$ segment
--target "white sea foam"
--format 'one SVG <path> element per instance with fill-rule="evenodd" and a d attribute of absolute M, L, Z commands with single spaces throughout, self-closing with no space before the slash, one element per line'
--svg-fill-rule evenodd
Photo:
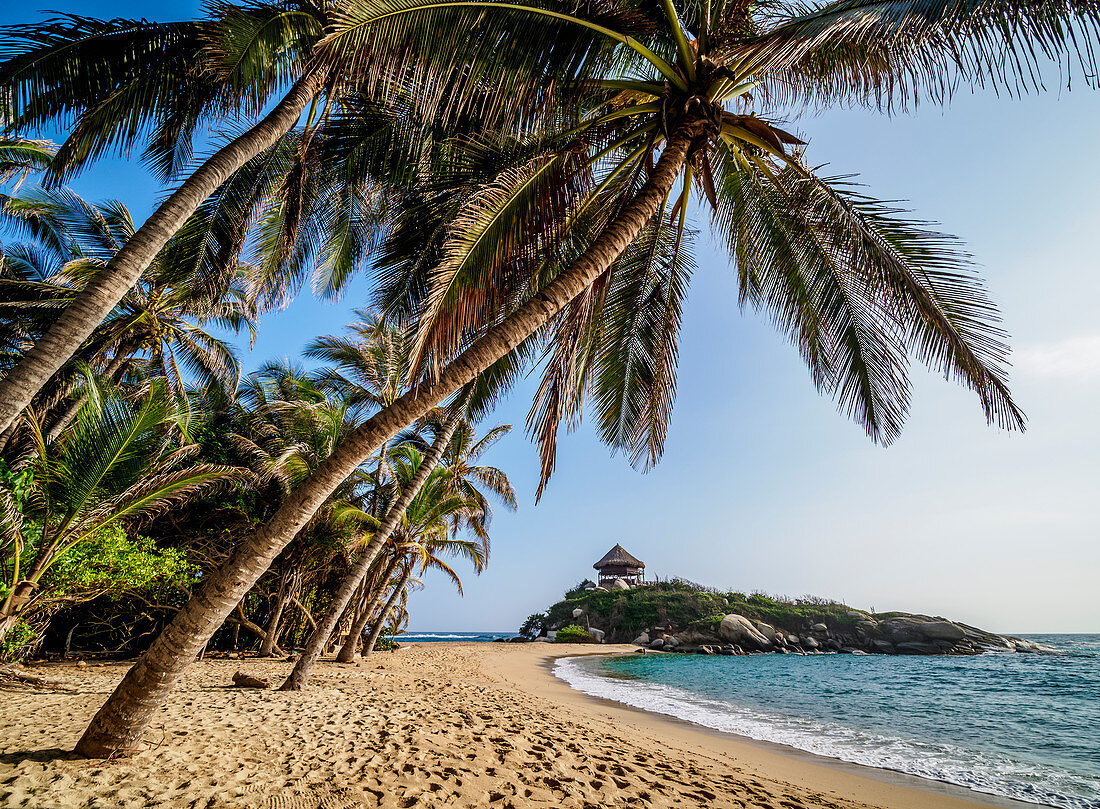
<path fill-rule="evenodd" d="M 888 737 L 806 717 L 740 707 L 732 703 L 708 699 L 676 687 L 643 680 L 601 676 L 590 670 L 592 660 L 564 658 L 557 660 L 553 673 L 581 692 L 752 739 L 781 744 L 822 756 L 955 784 L 979 792 L 1065 809 L 1100 809 L 1100 800 L 1085 795 L 1095 794 L 1095 784 L 1070 773 L 994 755 L 911 739 Z"/>

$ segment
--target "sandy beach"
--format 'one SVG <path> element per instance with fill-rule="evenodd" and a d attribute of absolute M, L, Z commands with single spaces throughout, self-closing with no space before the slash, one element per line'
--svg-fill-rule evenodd
<path fill-rule="evenodd" d="M 34 672 L 64 680 L 77 690 L 63 693 L 20 688 L 0 691 L 0 806 L 58 809 L 104 807 L 259 807 L 265 809 L 351 809 L 355 807 L 687 807 L 958 809 L 987 805 L 954 790 L 812 758 L 587 697 L 550 675 L 550 662 L 559 654 L 628 653 L 633 647 L 448 643 L 416 645 L 351 665 L 323 662 L 310 689 L 292 693 L 228 688 L 235 670 L 281 682 L 292 664 L 252 659 L 203 661 L 192 666 L 170 705 L 161 710 L 139 752 L 110 762 L 80 760 L 69 753 L 89 719 L 130 664 L 41 666 Z"/>

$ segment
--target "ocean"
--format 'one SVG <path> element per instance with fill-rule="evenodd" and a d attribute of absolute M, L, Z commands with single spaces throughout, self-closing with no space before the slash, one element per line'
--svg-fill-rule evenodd
<path fill-rule="evenodd" d="M 1027 638 L 1067 650 L 1061 655 L 990 653 L 969 657 L 813 655 L 756 655 L 735 657 L 684 655 L 567 658 L 558 661 L 554 673 L 580 691 L 709 727 L 854 763 L 893 770 L 1022 801 L 1068 809 L 1100 809 L 1100 635 L 1032 635 Z"/>
<path fill-rule="evenodd" d="M 507 638 L 515 636 L 514 632 L 410 632 L 401 634 L 396 637 L 397 642 L 454 642 L 463 641 L 472 642 L 491 642 L 500 638 Z"/>

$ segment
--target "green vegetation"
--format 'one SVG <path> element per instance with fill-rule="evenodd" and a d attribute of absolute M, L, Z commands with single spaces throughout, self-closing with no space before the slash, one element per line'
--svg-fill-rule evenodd
<path fill-rule="evenodd" d="M 573 610 L 579 607 L 585 609 L 591 624 L 605 630 L 610 642 L 630 642 L 643 628 L 669 625 L 677 630 L 692 628 L 714 629 L 725 614 L 736 613 L 793 631 L 804 631 L 815 623 L 822 622 L 831 625 L 853 625 L 860 619 L 851 607 L 815 597 L 796 599 L 779 598 L 757 593 L 748 596 L 737 592 L 721 592 L 678 579 L 622 591 L 594 591 L 577 595 L 576 587 L 568 594 L 573 596 L 551 606 L 546 613 L 546 626 L 561 625 L 571 621 Z"/>
<path fill-rule="evenodd" d="M 555 637 L 555 642 L 560 643 L 590 643 L 594 641 L 586 628 L 576 625 L 570 625 L 557 630 Z"/>

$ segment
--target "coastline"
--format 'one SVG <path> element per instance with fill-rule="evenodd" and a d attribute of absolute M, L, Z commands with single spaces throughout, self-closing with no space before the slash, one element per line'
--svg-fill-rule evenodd
<path fill-rule="evenodd" d="M 734 760 L 748 772 L 761 777 L 776 778 L 800 787 L 828 791 L 839 798 L 854 799 L 884 809 L 919 806 L 925 809 L 961 809 L 992 805 L 1004 809 L 1024 809 L 1044 806 L 968 789 L 957 785 L 819 755 L 783 744 L 760 740 L 708 727 L 674 716 L 647 710 L 577 690 L 553 673 L 557 660 L 581 656 L 635 654 L 637 647 L 630 645 L 597 648 L 575 645 L 572 651 L 561 651 L 561 647 L 549 647 L 536 676 L 525 685 L 534 693 L 612 721 L 621 727 L 628 723 L 649 736 L 690 746 L 699 754 Z"/>
<path fill-rule="evenodd" d="M 909 777 L 821 758 L 590 697 L 556 678 L 549 670 L 558 657 L 633 652 L 634 647 L 480 643 L 423 643 L 376 655 L 351 666 L 322 661 L 310 687 L 300 693 L 230 688 L 236 669 L 278 683 L 292 668 L 287 661 L 253 659 L 200 661 L 187 672 L 171 702 L 157 714 L 146 742 L 129 758 L 93 763 L 68 753 L 93 714 L 130 665 L 49 665 L 34 671 L 70 684 L 72 692 L 7 689 L 0 724 L 0 805 L 33 809 L 83 809 L 87 807 L 249 809 L 358 809 L 362 807 L 576 807 L 699 807 L 773 809 L 976 809 L 983 806 L 1035 807 Z"/>

